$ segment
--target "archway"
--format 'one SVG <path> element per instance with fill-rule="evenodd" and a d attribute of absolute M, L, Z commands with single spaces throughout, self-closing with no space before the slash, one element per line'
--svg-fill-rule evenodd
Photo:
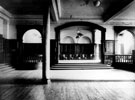
<path fill-rule="evenodd" d="M 130 31 L 126 30 L 122 30 L 118 35 L 117 40 L 118 41 L 117 44 L 117 51 L 116 49 L 117 52 L 115 53 L 122 55 L 131 55 L 132 54 L 132 50 L 134 50 L 134 45 L 135 45 L 134 41 L 134 37 L 132 33 Z"/>
<path fill-rule="evenodd" d="M 95 63 L 93 62 L 99 63 L 104 62 L 104 51 L 105 37 L 105 33 L 106 29 L 96 24 L 88 22 L 79 21 L 77 22 L 72 22 L 66 23 L 55 28 L 57 44 L 57 52 L 58 56 L 56 57 L 57 59 L 57 63 L 62 63 L 63 61 L 61 60 L 75 60 L 75 62 L 82 60 L 90 60 L 87 62 L 90 62 Z M 73 44 L 61 44 L 61 40 L 62 36 L 67 35 L 65 34 L 70 34 L 70 35 L 76 42 L 76 40 L 78 41 Z M 96 55 L 100 56 L 98 55 L 100 54 L 96 54 L 100 51 L 96 52 L 95 51 L 100 48 L 101 53 L 100 55 L 101 57 L 97 57 L 101 59 L 100 60 L 94 59 Z M 88 33 L 92 35 L 89 37 L 81 30 L 86 30 L 90 32 Z M 66 52 L 61 52 L 61 48 L 63 48 L 64 47 L 66 48 L 62 50 L 67 50 L 66 54 L 64 54 L 64 58 L 63 59 L 60 57 L 63 57 L 63 53 L 65 53 Z M 72 30 L 69 31 L 71 32 L 67 32 L 68 27 L 69 28 L 72 27 Z M 78 27 L 76 32 L 74 31 L 75 27 Z M 77 51 L 79 51 L 80 52 L 76 52 L 76 48 L 77 46 Z M 81 52 L 83 51 L 88 51 L 86 52 Z M 63 34 L 64 32 L 64 35 L 60 35 Z M 65 30 L 67 31 L 64 31 Z M 75 33 L 77 34 L 74 34 Z M 98 37 L 99 36 L 101 37 Z M 84 56 L 85 55 L 87 56 Z"/>
<path fill-rule="evenodd" d="M 36 69 L 40 67 L 41 69 L 42 65 L 42 58 L 43 54 L 42 49 L 42 37 L 40 32 L 36 29 L 29 29 L 25 32 L 24 33 L 22 37 L 21 52 L 21 58 L 20 60 L 23 66 L 21 67 L 24 67 L 20 69 Z"/>

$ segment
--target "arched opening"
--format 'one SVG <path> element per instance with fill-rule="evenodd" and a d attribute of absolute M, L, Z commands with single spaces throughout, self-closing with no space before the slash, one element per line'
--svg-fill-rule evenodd
<path fill-rule="evenodd" d="M 56 59 L 57 63 L 92 63 L 104 63 L 104 51 L 105 33 L 106 29 L 96 24 L 88 22 L 83 22 L 77 21 L 79 22 L 72 22 L 66 23 L 55 28 L 57 44 L 56 46 L 57 46 L 56 50 L 57 55 Z M 62 38 L 64 37 L 69 37 L 67 38 Z M 74 39 L 74 44 L 73 42 Z M 99 56 L 101 57 L 96 57 Z"/>
<path fill-rule="evenodd" d="M 22 69 L 38 69 L 40 68 L 41 70 L 42 64 L 42 58 L 43 54 L 42 49 L 42 37 L 40 32 L 36 29 L 29 29 L 23 34 L 22 38 L 21 51 L 21 55 L 22 53 L 21 57 L 20 61 L 21 61 L 24 68 L 19 68 Z"/>
<path fill-rule="evenodd" d="M 23 40 L 22 38 L 23 42 L 24 43 L 41 43 L 42 39 L 41 40 L 41 35 L 39 31 L 35 29 L 31 29 L 27 31 L 26 31 L 23 36 Z"/>
<path fill-rule="evenodd" d="M 134 37 L 132 33 L 127 30 L 125 30 L 121 31 L 118 35 L 117 40 L 118 41 L 117 44 L 117 51 L 116 49 L 117 52 L 115 53 L 122 55 L 131 55 L 132 53 L 133 48 L 134 50 L 134 44 L 135 46 L 134 41 Z"/>

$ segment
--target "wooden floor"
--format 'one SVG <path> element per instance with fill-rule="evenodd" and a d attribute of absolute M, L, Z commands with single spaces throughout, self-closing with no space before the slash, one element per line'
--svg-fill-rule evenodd
<path fill-rule="evenodd" d="M 93 70 L 85 71 L 78 70 L 74 75 L 72 71 L 67 71 L 61 70 L 63 71 L 57 70 L 52 70 L 50 73 L 50 80 L 48 80 L 48 84 L 24 84 L 24 80 L 16 80 L 19 79 L 41 79 L 42 75 L 41 70 L 25 71 L 21 71 L 15 70 L 11 68 L 6 67 L 5 68 L 3 64 L 3 68 L 1 67 L 0 69 L 0 100 L 135 100 L 135 76 L 134 78 L 135 73 L 119 70 Z M 80 73 L 80 79 L 85 77 L 82 75 L 93 75 L 94 77 L 96 80 L 92 80 L 91 77 L 88 76 L 89 79 L 85 80 L 75 80 L 74 78 L 78 76 Z M 113 80 L 111 80 L 107 79 L 103 80 L 103 75 L 102 80 L 97 79 L 99 78 L 101 79 L 101 77 L 98 77 L 99 76 L 104 74 L 104 76 L 112 74 Z M 55 79 L 58 78 L 62 77 L 68 78 L 64 76 L 63 77 L 62 73 L 66 73 L 64 75 L 70 76 L 69 79 L 63 80 L 65 79 Z M 5 80 L 9 80 L 8 79 L 15 82 L 9 82 L 5 83 L 1 81 Z M 97 76 L 94 76 L 95 73 L 101 73 Z M 73 77 L 75 74 L 77 76 Z M 125 79 L 121 77 L 126 77 Z M 17 82 L 21 83 L 23 84 L 17 84 L 19 83 Z M 72 76 L 72 80 L 71 81 L 71 76 Z M 71 75 L 67 75 L 70 73 Z M 118 78 L 116 77 L 119 77 L 119 81 Z"/>
<path fill-rule="evenodd" d="M 0 87 L 0 100 L 135 100 L 135 82 L 130 81 L 128 82 L 99 82 L 77 81 L 79 82 L 65 81 L 61 82 L 59 81 L 51 82 L 45 85 L 32 85 L 8 84 L 1 84 Z"/>

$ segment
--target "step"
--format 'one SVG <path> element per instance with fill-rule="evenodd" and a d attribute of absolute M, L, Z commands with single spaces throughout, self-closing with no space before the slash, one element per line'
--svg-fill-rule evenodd
<path fill-rule="evenodd" d="M 0 72 L 1 72 L 5 71 L 3 72 L 7 71 L 8 72 L 16 70 L 9 65 L 7 64 L 0 64 Z"/>
<path fill-rule="evenodd" d="M 67 63 L 69 64 L 57 64 L 51 67 L 52 70 L 61 70 L 59 69 L 64 70 L 64 69 L 67 70 L 67 69 L 71 70 L 69 69 L 74 70 L 78 70 L 76 69 L 81 70 L 86 70 L 90 69 L 88 70 L 93 69 L 112 69 L 112 67 L 105 64 L 97 64 L 93 63 L 95 64 L 90 63 L 80 64 L 69 63 L 71 64 Z"/>
<path fill-rule="evenodd" d="M 72 64 L 66 63 L 68 64 L 56 64 L 53 66 L 58 67 L 74 67 L 72 66 L 76 67 L 80 67 L 85 66 L 83 67 L 88 66 L 90 66 L 93 67 L 91 66 L 96 67 L 107 67 L 105 66 L 109 67 L 108 66 L 107 64 L 91 64 L 93 63 L 87 64 L 89 63 L 81 64 L 74 64 L 70 63 Z"/>

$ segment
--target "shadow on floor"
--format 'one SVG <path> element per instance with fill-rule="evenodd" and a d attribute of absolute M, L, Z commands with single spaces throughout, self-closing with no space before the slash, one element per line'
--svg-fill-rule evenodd
<path fill-rule="evenodd" d="M 43 79 L 27 79 L 21 78 L 18 78 L 14 79 L 0 79 L 0 84 L 17 84 L 26 85 L 24 84 L 29 85 L 29 84 L 32 85 L 36 85 L 43 84 L 47 84 L 47 80 Z"/>
<path fill-rule="evenodd" d="M 134 64 L 122 63 L 116 63 L 112 65 L 115 69 L 119 69 L 128 71 L 133 72 L 135 72 L 135 65 Z"/>

